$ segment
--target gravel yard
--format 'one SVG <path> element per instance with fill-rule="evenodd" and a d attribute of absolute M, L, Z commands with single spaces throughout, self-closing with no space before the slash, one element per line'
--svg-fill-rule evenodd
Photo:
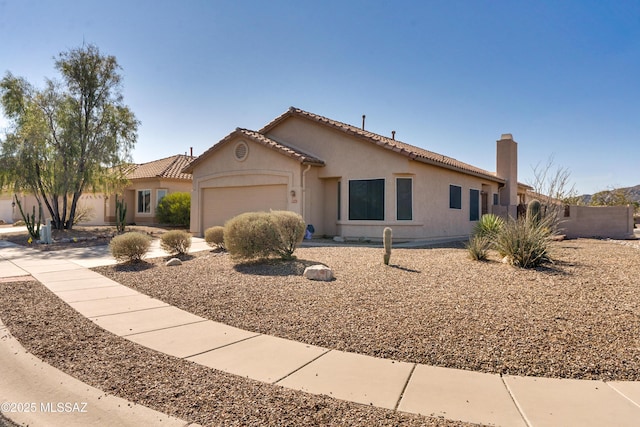
<path fill-rule="evenodd" d="M 180 266 L 166 267 L 160 259 L 137 265 L 102 267 L 95 270 L 121 283 L 203 317 L 248 330 L 291 339 L 329 348 L 410 362 L 504 374 L 584 379 L 623 380 L 640 380 L 640 253 L 632 241 L 624 245 L 609 241 L 579 239 L 553 243 L 552 255 L 557 263 L 537 270 L 516 269 L 498 261 L 478 262 L 469 259 L 465 250 L 459 248 L 393 249 L 390 267 L 382 264 L 382 249 L 354 246 L 301 248 L 296 251 L 297 261 L 234 265 L 227 253 L 201 252 Z M 301 277 L 305 266 L 320 263 L 332 267 L 337 279 L 331 282 L 314 282 Z"/>
<path fill-rule="evenodd" d="M 413 426 L 469 427 L 469 424 L 396 412 L 291 390 L 210 369 L 200 365 L 153 351 L 107 332 L 83 317 L 36 281 L 0 283 L 0 317 L 25 348 L 48 363 L 81 380 L 104 391 L 204 426 L 236 425 L 243 426 Z"/>
<path fill-rule="evenodd" d="M 390 267 L 382 264 L 382 249 L 357 246 L 299 248 L 296 261 L 235 265 L 227 254 L 206 251 L 187 258 L 182 266 L 165 267 L 163 260 L 94 269 L 120 282 L 201 316 L 249 330 L 337 349 L 412 362 L 506 374 L 606 380 L 640 380 L 640 245 L 638 241 L 573 240 L 554 243 L 552 254 L 557 263 L 537 270 L 520 270 L 501 263 L 495 257 L 487 262 L 472 262 L 461 248 L 393 249 Z M 56 367 L 100 389 L 202 425 L 398 425 L 463 426 L 467 424 L 394 412 L 299 392 L 223 373 L 149 350 L 104 331 L 75 312 L 36 281 L 0 284 L 0 316 L 12 332 L 29 351 Z M 331 282 L 313 282 L 300 277 L 305 266 L 320 263 L 331 266 L 337 278 Z"/>

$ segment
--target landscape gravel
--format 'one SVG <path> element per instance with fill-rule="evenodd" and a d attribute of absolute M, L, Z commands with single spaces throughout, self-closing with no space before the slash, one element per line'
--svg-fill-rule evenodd
<path fill-rule="evenodd" d="M 552 246 L 553 263 L 530 271 L 502 264 L 495 253 L 488 262 L 472 261 L 464 249 L 457 247 L 422 249 L 393 249 L 390 266 L 383 265 L 382 248 L 351 246 L 298 248 L 296 261 L 236 264 L 227 253 L 201 252 L 185 260 L 182 266 L 166 267 L 160 259 L 140 264 L 103 267 L 95 269 L 114 280 L 200 316 L 251 331 L 268 334 L 329 348 L 410 362 L 493 373 L 562 378 L 615 380 L 640 380 L 640 253 L 636 245 L 602 240 L 580 239 L 555 242 Z M 333 269 L 335 280 L 330 282 L 311 281 L 302 277 L 304 267 L 322 263 Z"/>
<path fill-rule="evenodd" d="M 204 426 L 420 426 L 465 427 L 471 424 L 392 411 L 287 389 L 214 370 L 191 362 L 154 351 L 107 332 L 79 314 L 36 281 L 0 283 L 0 317 L 14 335 L 26 349 L 53 366 L 103 391 Z M 0 426 L 6 420 L 0 419 Z"/>

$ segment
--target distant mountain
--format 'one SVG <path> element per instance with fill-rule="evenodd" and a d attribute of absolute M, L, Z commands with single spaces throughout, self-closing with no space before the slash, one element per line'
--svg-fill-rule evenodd
<path fill-rule="evenodd" d="M 610 190 L 605 190 L 595 194 L 601 195 L 605 197 L 612 197 L 615 192 L 623 191 L 627 196 L 630 201 L 640 203 L 640 184 L 632 187 L 627 187 Z M 586 205 L 589 205 L 594 195 L 590 194 L 585 194 L 581 196 L 581 201 Z"/>

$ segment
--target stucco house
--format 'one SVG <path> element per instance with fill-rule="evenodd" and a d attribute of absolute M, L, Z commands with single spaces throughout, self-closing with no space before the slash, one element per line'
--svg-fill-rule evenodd
<path fill-rule="evenodd" d="M 517 183 L 517 144 L 510 134 L 504 134 L 497 143 L 496 172 L 491 172 L 397 140 L 296 108 L 291 108 L 258 131 L 238 128 L 191 162 L 182 172 L 192 174 L 191 233 L 201 236 L 208 227 L 222 225 L 233 216 L 248 211 L 289 210 L 299 213 L 307 223 L 313 225 L 316 235 L 339 236 L 346 238 L 381 238 L 384 227 L 392 227 L 394 238 L 410 240 L 467 237 L 482 214 L 491 212 L 516 216 L 517 204 L 525 202 L 525 194 L 530 187 Z"/>
<path fill-rule="evenodd" d="M 156 208 L 159 201 L 166 195 L 173 192 L 192 192 L 191 174 L 182 171 L 195 157 L 188 155 L 176 155 L 145 163 L 130 165 L 126 173 L 126 177 L 129 182 L 118 197 L 122 198 L 127 204 L 127 223 L 146 224 L 157 224 Z M 103 225 L 115 223 L 115 194 L 108 195 L 98 192 L 85 191 L 78 202 L 78 210 L 87 213 L 87 217 L 79 225 Z M 2 193 L 0 197 L 0 218 L 6 222 L 11 223 L 21 219 L 18 207 L 14 205 L 12 193 Z M 25 212 L 31 213 L 33 205 L 37 207 L 37 200 L 34 195 L 23 193 L 18 196 Z M 50 216 L 43 206 L 43 211 L 45 220 Z"/>
<path fill-rule="evenodd" d="M 129 183 L 120 196 L 127 204 L 127 214 L 126 219 L 127 223 L 144 224 L 157 224 L 156 208 L 161 199 L 169 193 L 178 192 L 190 192 L 192 187 L 192 179 L 191 174 L 182 171 L 195 157 L 187 155 L 175 155 L 169 157 L 141 164 L 133 165 L 126 175 Z M 105 201 L 105 223 L 115 223 L 115 195 L 110 195 Z"/>

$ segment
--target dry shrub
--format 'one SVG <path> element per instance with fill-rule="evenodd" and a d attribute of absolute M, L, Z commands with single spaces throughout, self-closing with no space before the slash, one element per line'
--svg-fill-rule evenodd
<path fill-rule="evenodd" d="M 205 230 L 204 236 L 205 238 L 205 242 L 210 246 L 216 248 L 225 249 L 224 238 L 224 227 L 220 226 L 215 226 L 209 228 Z"/>
<path fill-rule="evenodd" d="M 151 238 L 147 235 L 139 232 L 129 232 L 117 236 L 112 239 L 109 246 L 112 256 L 118 261 L 139 262 L 149 250 L 151 242 Z"/>
<path fill-rule="evenodd" d="M 250 259 L 267 258 L 274 255 L 284 259 L 291 259 L 297 246 L 303 240 L 305 229 L 305 224 L 301 216 L 293 212 L 287 211 L 274 211 L 270 212 L 252 212 L 239 215 L 228 221 L 224 227 L 224 243 L 227 250 L 235 259 Z"/>
<path fill-rule="evenodd" d="M 161 236 L 160 243 L 161 248 L 165 251 L 171 254 L 176 254 L 180 255 L 188 253 L 188 251 L 191 246 L 191 236 L 188 232 L 181 230 L 172 230 L 165 233 Z"/>

